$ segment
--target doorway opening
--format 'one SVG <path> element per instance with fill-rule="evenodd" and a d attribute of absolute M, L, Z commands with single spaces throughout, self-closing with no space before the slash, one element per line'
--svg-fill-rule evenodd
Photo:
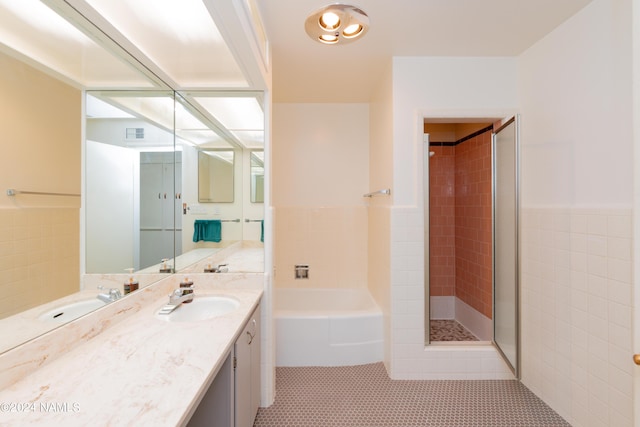
<path fill-rule="evenodd" d="M 515 372 L 517 364 L 517 286 L 517 195 L 518 191 L 517 122 L 516 117 L 508 119 L 426 119 L 424 125 L 425 271 L 425 343 L 430 344 L 494 344 Z"/>

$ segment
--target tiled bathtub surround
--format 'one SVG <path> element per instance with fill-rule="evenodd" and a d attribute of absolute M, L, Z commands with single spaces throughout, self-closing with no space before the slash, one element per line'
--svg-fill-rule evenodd
<path fill-rule="evenodd" d="M 575 426 L 632 426 L 633 368 L 630 358 L 632 352 L 632 226 L 631 209 L 532 208 L 522 208 L 522 316 L 522 381 L 534 392 Z"/>
<path fill-rule="evenodd" d="M 362 206 L 322 207 L 277 207 L 277 211 L 275 251 L 276 287 L 335 288 L 367 288 L 367 282 L 368 225 L 367 216 L 367 207 Z M 309 265 L 309 279 L 294 279 L 294 269 L 297 264 Z"/>

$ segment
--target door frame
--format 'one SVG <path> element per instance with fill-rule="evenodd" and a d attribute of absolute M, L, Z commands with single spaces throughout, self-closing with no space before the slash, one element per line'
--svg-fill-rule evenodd
<path fill-rule="evenodd" d="M 520 171 L 520 139 L 519 118 L 518 111 L 511 109 L 497 109 L 495 110 L 422 110 L 417 112 L 416 117 L 419 121 L 418 126 L 419 138 L 423 156 L 417 156 L 418 161 L 416 166 L 422 175 L 422 184 L 425 188 L 418 194 L 422 199 L 422 207 L 424 215 L 424 246 L 425 250 L 424 259 L 424 315 L 423 322 L 425 341 L 425 348 L 430 346 L 428 330 L 430 319 L 429 266 L 429 212 L 428 187 L 429 183 L 428 170 L 428 137 L 424 130 L 424 123 L 428 121 L 436 123 L 441 122 L 460 122 L 486 121 L 496 123 L 496 128 L 500 127 L 502 122 L 518 115 L 517 140 L 518 151 L 517 156 L 518 179 L 517 188 L 519 197 L 520 187 L 519 177 Z M 522 338 L 520 317 L 520 295 L 518 295 L 518 316 L 516 320 L 517 340 L 517 370 L 513 371 L 515 378 L 519 379 L 522 371 L 521 360 L 521 344 Z M 520 239 L 518 239 L 517 273 L 518 285 L 518 292 L 520 287 Z M 490 345 L 495 348 L 498 353 L 504 359 L 504 363 L 511 369 L 511 365 L 500 350 L 492 340 Z M 518 196 L 518 207 L 517 230 L 519 232 L 520 223 L 519 219 L 520 213 L 520 200 Z"/>

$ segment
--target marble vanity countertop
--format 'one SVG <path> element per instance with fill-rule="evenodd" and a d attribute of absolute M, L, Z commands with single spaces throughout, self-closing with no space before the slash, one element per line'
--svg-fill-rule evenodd
<path fill-rule="evenodd" d="M 224 286 L 218 287 L 197 288 L 196 296 L 212 295 L 231 296 L 240 302 L 239 308 L 227 314 L 208 320 L 193 322 L 169 322 L 156 318 L 156 313 L 168 300 L 165 295 L 86 342 L 38 369 L 0 392 L 0 426 L 125 426 L 168 426 L 185 425 L 220 368 L 238 335 L 261 298 L 262 289 L 240 289 Z"/>

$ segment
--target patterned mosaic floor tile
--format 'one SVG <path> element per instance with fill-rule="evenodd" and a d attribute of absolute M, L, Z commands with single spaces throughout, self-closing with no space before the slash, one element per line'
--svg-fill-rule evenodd
<path fill-rule="evenodd" d="M 475 381 L 424 381 L 390 380 L 382 363 L 344 367 L 328 367 L 276 368 L 276 401 L 270 408 L 260 408 L 254 427 L 442 427 L 446 426 L 465 427 L 548 427 L 570 426 L 561 417 L 518 381 L 479 380 Z"/>
<path fill-rule="evenodd" d="M 461 324 L 454 320 L 430 320 L 430 341 L 478 341 L 478 338 L 465 328 Z"/>

